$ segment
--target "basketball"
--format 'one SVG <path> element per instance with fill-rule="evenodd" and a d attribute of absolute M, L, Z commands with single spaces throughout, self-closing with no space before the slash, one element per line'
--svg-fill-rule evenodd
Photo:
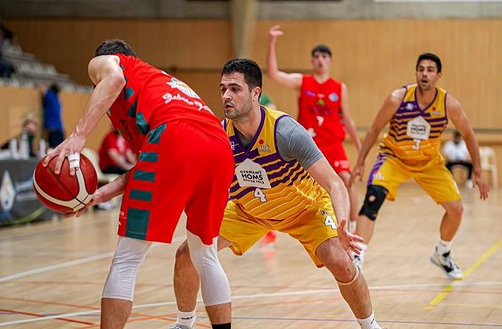
<path fill-rule="evenodd" d="M 92 194 L 96 191 L 98 184 L 97 174 L 92 162 L 82 154 L 80 156 L 80 167 L 76 172 L 74 176 L 70 175 L 69 160 L 65 158 L 59 175 L 55 174 L 54 169 L 57 161 L 57 157 L 53 158 L 49 163 L 47 167 L 42 166 L 45 158 L 41 159 L 34 172 L 33 179 L 34 188 L 38 198 L 46 207 L 56 212 L 63 213 L 70 213 L 75 212 L 83 208 L 92 198 Z"/>

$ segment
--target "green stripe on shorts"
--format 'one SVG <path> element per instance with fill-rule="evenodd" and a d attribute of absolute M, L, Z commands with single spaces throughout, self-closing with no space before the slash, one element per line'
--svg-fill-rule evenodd
<path fill-rule="evenodd" d="M 128 237 L 145 240 L 148 228 L 150 212 L 149 210 L 138 209 L 134 208 L 128 208 L 127 216 L 127 220 L 126 235 Z"/>
<path fill-rule="evenodd" d="M 155 180 L 155 172 L 144 171 L 140 170 L 135 170 L 133 175 L 133 179 L 143 181 L 150 182 L 154 182 Z"/>
<path fill-rule="evenodd" d="M 154 152 L 142 152 L 139 157 L 139 161 L 146 162 L 157 162 L 158 160 L 158 153 Z"/>
<path fill-rule="evenodd" d="M 147 143 L 152 144 L 157 144 L 160 142 L 160 138 L 162 134 L 165 131 L 166 125 L 165 123 L 150 131 L 148 134 L 148 139 Z"/>
<path fill-rule="evenodd" d="M 133 199 L 141 201 L 148 201 L 148 202 L 152 201 L 152 192 L 148 191 L 139 190 L 133 189 L 131 189 L 130 194 L 130 198 Z"/>

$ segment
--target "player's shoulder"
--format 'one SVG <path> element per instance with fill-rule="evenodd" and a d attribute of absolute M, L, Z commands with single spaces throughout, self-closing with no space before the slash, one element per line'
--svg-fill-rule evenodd
<path fill-rule="evenodd" d="M 392 91 L 388 96 L 388 98 L 389 102 L 399 104 L 402 102 L 406 94 L 408 88 L 406 87 L 408 86 L 403 86 Z"/>

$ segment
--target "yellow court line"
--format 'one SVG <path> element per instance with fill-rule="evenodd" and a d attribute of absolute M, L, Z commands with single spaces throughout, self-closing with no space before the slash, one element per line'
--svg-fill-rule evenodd
<path fill-rule="evenodd" d="M 494 244 L 472 265 L 464 272 L 464 279 L 474 272 L 478 267 L 491 257 L 502 245 L 502 239 Z M 462 282 L 461 280 L 456 280 L 447 286 L 430 301 L 428 305 L 424 307 L 424 310 L 431 310 L 442 302 L 454 288 Z"/>

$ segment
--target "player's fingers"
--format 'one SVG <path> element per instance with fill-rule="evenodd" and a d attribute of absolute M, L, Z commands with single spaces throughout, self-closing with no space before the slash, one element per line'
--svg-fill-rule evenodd
<path fill-rule="evenodd" d="M 55 168 L 54 170 L 55 174 L 59 174 L 61 170 L 62 166 L 63 163 L 65 158 L 65 154 L 64 153 L 60 153 L 57 158 L 56 165 L 55 163 Z"/>
<path fill-rule="evenodd" d="M 53 151 L 49 153 L 45 156 L 43 164 L 43 166 L 46 167 L 52 159 L 58 155 L 56 152 Z"/>
<path fill-rule="evenodd" d="M 349 237 L 350 237 L 352 242 L 356 243 L 361 242 L 361 243 L 364 242 L 364 238 L 355 234 L 349 233 Z"/>

